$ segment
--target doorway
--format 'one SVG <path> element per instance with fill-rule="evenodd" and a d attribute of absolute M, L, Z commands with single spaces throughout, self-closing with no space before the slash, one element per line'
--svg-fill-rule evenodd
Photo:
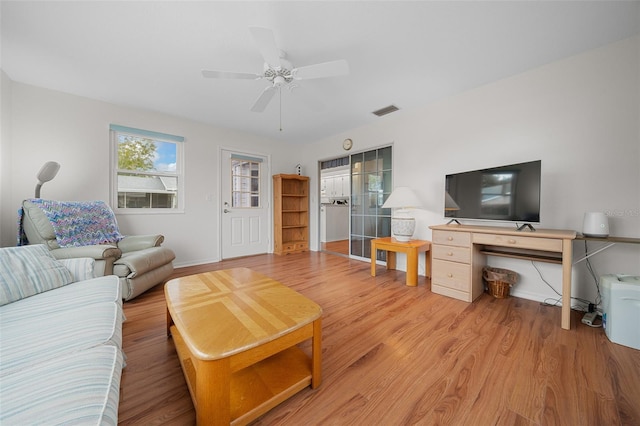
<path fill-rule="evenodd" d="M 391 209 L 381 207 L 392 192 L 392 144 L 364 152 L 354 153 L 349 156 L 320 162 L 320 247 L 322 251 L 363 259 L 370 259 L 370 243 L 372 239 L 390 236 Z M 330 220 L 327 212 L 335 209 L 336 200 L 343 205 L 345 215 L 340 215 L 337 221 Z M 332 226 L 336 222 L 343 226 L 346 237 L 342 234 L 337 238 L 331 238 Z M 386 252 L 378 251 L 377 260 L 386 262 Z M 334 178 L 339 175 L 341 179 Z"/>
<path fill-rule="evenodd" d="M 269 196 L 269 173 L 268 157 L 251 153 L 243 153 L 222 149 L 220 155 L 220 181 L 221 185 L 220 196 L 221 218 L 221 255 L 222 259 L 266 253 L 269 247 L 269 213 L 270 209 Z"/>
<path fill-rule="evenodd" d="M 345 156 L 320 162 L 320 245 L 321 251 L 347 256 L 349 255 L 349 232 L 350 178 L 349 157 Z"/>

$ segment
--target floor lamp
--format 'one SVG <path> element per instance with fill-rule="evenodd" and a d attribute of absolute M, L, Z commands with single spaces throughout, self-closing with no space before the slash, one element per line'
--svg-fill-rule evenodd
<path fill-rule="evenodd" d="M 49 161 L 44 164 L 40 170 L 37 176 L 38 182 L 35 189 L 35 198 L 40 198 L 40 191 L 43 184 L 51 180 L 55 177 L 58 172 L 60 168 L 60 164 L 53 161 Z"/>

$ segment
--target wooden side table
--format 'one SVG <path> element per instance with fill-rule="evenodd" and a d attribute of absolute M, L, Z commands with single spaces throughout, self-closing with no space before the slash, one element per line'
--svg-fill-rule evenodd
<path fill-rule="evenodd" d="M 406 242 L 397 241 L 394 237 L 384 237 L 386 238 L 375 239 L 371 241 L 371 276 L 376 276 L 376 264 L 377 250 L 385 250 L 387 253 L 387 263 L 386 270 L 396 269 L 396 252 L 406 253 L 407 259 L 406 286 L 417 286 L 418 272 L 418 254 L 425 251 L 425 274 L 427 278 L 431 278 L 431 242 L 422 240 L 413 240 Z"/>

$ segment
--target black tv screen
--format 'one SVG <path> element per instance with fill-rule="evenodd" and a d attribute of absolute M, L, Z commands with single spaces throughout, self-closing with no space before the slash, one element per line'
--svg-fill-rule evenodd
<path fill-rule="evenodd" d="M 469 219 L 507 221 L 535 223 L 540 222 L 541 160 L 446 175 L 445 190 L 445 217 L 460 219 Z"/>

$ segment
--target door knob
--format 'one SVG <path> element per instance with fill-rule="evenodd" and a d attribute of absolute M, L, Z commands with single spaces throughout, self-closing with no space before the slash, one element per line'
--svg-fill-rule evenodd
<path fill-rule="evenodd" d="M 223 211 L 225 213 L 229 213 L 230 211 L 230 210 L 225 208 Z"/>

